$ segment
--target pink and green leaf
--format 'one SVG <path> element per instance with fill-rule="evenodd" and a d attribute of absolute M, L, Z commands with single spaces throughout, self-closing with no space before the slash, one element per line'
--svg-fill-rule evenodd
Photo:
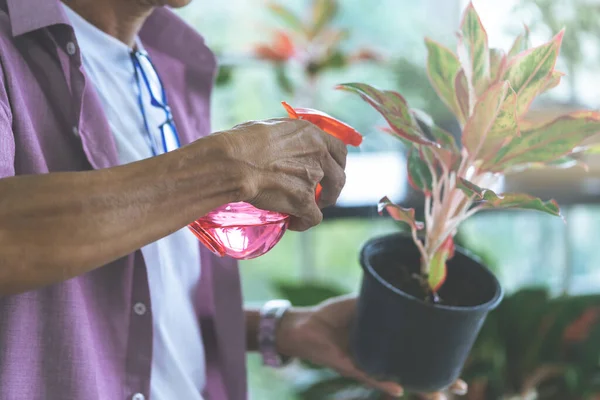
<path fill-rule="evenodd" d="M 547 78 L 545 83 L 542 87 L 539 93 L 540 94 L 544 92 L 546 92 L 554 88 L 559 85 L 562 78 L 565 74 L 564 73 L 559 71 L 553 70 L 551 74 Z"/>
<path fill-rule="evenodd" d="M 431 116 L 423 111 L 418 109 L 411 109 L 411 111 L 416 118 L 417 118 L 427 127 L 433 138 L 440 146 L 453 152 L 458 152 L 460 151 L 456 143 L 454 136 L 450 133 L 436 125 Z"/>
<path fill-rule="evenodd" d="M 531 46 L 529 37 L 530 35 L 529 27 L 525 26 L 524 27 L 525 32 L 519 35 L 515 40 L 509 51 L 508 56 L 511 58 L 516 56 L 522 52 L 528 50 Z"/>
<path fill-rule="evenodd" d="M 554 68 L 560 49 L 564 32 L 563 30 L 555 36 L 552 40 L 545 44 L 521 53 L 510 61 L 503 78 L 504 80 L 508 80 L 517 94 L 517 111 L 519 116 L 522 116 L 528 109 L 532 101 L 541 91 L 546 85 L 548 76 L 550 76 Z"/>
<path fill-rule="evenodd" d="M 482 168 L 495 172 L 502 172 L 509 168 L 517 165 L 533 163 L 545 163 L 553 161 L 569 154 L 585 140 L 600 133 L 600 113 L 592 111 L 581 111 L 562 116 L 544 125 L 523 130 L 521 135 L 506 146 L 500 149 L 495 157 L 483 164 Z"/>
<path fill-rule="evenodd" d="M 434 254 L 429 263 L 428 283 L 433 292 L 436 293 L 441 288 L 445 281 L 447 276 L 447 260 L 451 259 L 454 255 L 455 248 L 452 236 L 448 236 L 448 237 Z"/>
<path fill-rule="evenodd" d="M 588 165 L 583 161 L 568 155 L 569 156 L 564 156 L 556 160 L 544 163 L 533 163 L 518 165 L 508 170 L 507 172 L 519 172 L 524 170 L 541 169 L 568 169 L 576 167 L 580 167 L 586 171 L 590 170 L 589 169 Z"/>
<path fill-rule="evenodd" d="M 440 44 L 427 38 L 425 41 L 428 52 L 427 61 L 427 73 L 432 86 L 440 98 L 456 116 L 461 114 L 456 101 L 454 84 L 456 76 L 460 69 L 460 63 L 457 57 L 452 51 Z"/>
<path fill-rule="evenodd" d="M 561 217 L 560 209 L 555 200 L 543 201 L 540 199 L 526 194 L 512 193 L 508 193 L 498 197 L 494 192 L 488 190 L 484 196 L 485 207 L 496 208 L 505 208 L 534 210 L 544 212 L 552 215 Z"/>
<path fill-rule="evenodd" d="M 508 61 L 508 59 L 506 55 L 502 49 L 492 48 L 490 51 L 490 80 L 493 82 L 497 81 L 500 76 L 503 75 Z"/>
<path fill-rule="evenodd" d="M 464 129 L 462 140 L 465 147 L 473 158 L 485 160 L 494 156 L 498 150 L 519 135 L 519 131 L 516 113 L 517 96 L 506 80 L 496 84 L 489 88 L 475 105 L 474 110 Z"/>
<path fill-rule="evenodd" d="M 385 209 L 388 213 L 394 220 L 408 224 L 412 228 L 410 229 L 420 230 L 424 228 L 424 224 L 422 222 L 416 221 L 415 216 L 415 209 L 409 209 L 403 208 L 393 203 L 387 196 L 382 198 L 379 202 L 378 207 L 378 211 L 381 215 Z"/>
<path fill-rule="evenodd" d="M 456 187 L 460 190 L 464 192 L 467 197 L 471 198 L 472 196 L 478 200 L 482 200 L 486 189 L 482 189 L 482 188 L 467 180 L 463 178 L 459 178 L 456 182 Z"/>
<path fill-rule="evenodd" d="M 526 194 L 510 193 L 498 195 L 493 191 L 489 189 L 484 189 L 465 179 L 461 178 L 457 182 L 457 187 L 461 190 L 469 197 L 473 197 L 478 201 L 486 208 L 509 208 L 534 210 L 544 212 L 556 216 L 561 216 L 559 207 L 555 200 L 543 201 L 540 199 Z"/>
<path fill-rule="evenodd" d="M 358 83 L 348 83 L 348 84 L 337 85 L 337 89 L 348 91 L 357 94 L 379 112 L 386 120 L 395 134 L 411 142 L 426 145 L 437 145 L 436 143 L 428 139 L 420 130 L 411 112 L 405 99 L 399 93 L 392 91 L 383 91 L 366 84 Z"/>
<path fill-rule="evenodd" d="M 444 167 L 449 170 L 453 169 L 455 162 L 460 156 L 460 151 L 453 136 L 450 133 L 436 125 L 431 117 L 423 111 L 416 109 L 411 110 L 415 117 L 425 125 L 430 136 L 440 147 L 431 146 L 427 148 L 427 151 L 431 153 Z M 421 146 L 421 153 L 425 150 Z"/>
<path fill-rule="evenodd" d="M 423 151 L 415 147 L 411 147 L 408 152 L 407 163 L 408 179 L 409 183 L 414 189 L 422 191 L 425 195 L 429 195 L 431 192 L 433 179 L 429 165 L 433 160 L 424 154 L 428 149 L 424 147 Z"/>
<path fill-rule="evenodd" d="M 457 117 L 462 126 L 464 125 L 468 119 L 470 115 L 470 107 L 471 101 L 475 101 L 475 99 L 471 99 L 472 95 L 469 89 L 469 85 L 464 69 L 461 69 L 456 76 L 454 84 L 455 89 L 456 103 L 458 107 L 459 113 Z"/>
<path fill-rule="evenodd" d="M 459 50 L 461 64 L 462 64 L 467 78 L 472 84 L 477 95 L 481 94 L 488 88 L 490 77 L 490 61 L 487 34 L 475 9 L 471 1 L 464 12 L 460 26 L 461 40 L 459 40 L 459 48 L 464 47 Z"/>
<path fill-rule="evenodd" d="M 574 150 L 570 153 L 573 154 L 594 155 L 599 155 L 600 153 L 600 143 L 593 143 L 595 144 L 591 144 L 583 146 L 579 146 L 573 149 Z"/>

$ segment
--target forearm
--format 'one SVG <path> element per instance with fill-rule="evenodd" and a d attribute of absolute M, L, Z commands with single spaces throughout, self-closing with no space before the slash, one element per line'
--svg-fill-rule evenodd
<path fill-rule="evenodd" d="M 55 173 L 0 179 L 0 295 L 13 294 L 71 278 L 108 263 L 179 229 L 217 206 L 237 200 L 241 189 L 237 186 L 240 181 L 224 156 L 220 139 L 213 137 L 202 139 L 202 145 L 195 144 L 192 150 L 188 146 L 171 153 L 123 166 L 96 171 Z"/>

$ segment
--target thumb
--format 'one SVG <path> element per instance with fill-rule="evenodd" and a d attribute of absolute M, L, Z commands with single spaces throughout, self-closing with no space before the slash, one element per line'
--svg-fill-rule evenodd
<path fill-rule="evenodd" d="M 324 216 L 314 200 L 312 200 L 307 204 L 299 215 L 291 217 L 290 220 L 289 229 L 293 231 L 303 232 L 321 223 Z"/>

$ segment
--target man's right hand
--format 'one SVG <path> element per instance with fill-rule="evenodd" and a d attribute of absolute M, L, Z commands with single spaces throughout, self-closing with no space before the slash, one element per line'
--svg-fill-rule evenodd
<path fill-rule="evenodd" d="M 240 169 L 243 178 L 244 200 L 259 208 L 290 214 L 293 218 L 290 223 L 290 229 L 300 231 L 305 230 L 321 222 L 322 218 L 321 208 L 335 204 L 345 183 L 345 171 L 347 148 L 343 142 L 324 132 L 313 124 L 303 120 L 285 119 L 275 119 L 263 121 L 250 122 L 237 126 L 222 134 L 226 148 L 226 153 Z M 318 205 L 315 198 L 315 190 L 319 182 L 323 188 Z"/>
<path fill-rule="evenodd" d="M 17 176 L 0 179 L 0 296 L 19 293 L 72 278 L 122 257 L 183 227 L 195 219 L 226 203 L 244 200 L 260 208 L 293 215 L 289 229 L 304 230 L 319 223 L 323 217 L 319 208 L 334 204 L 342 189 L 345 179 L 344 169 L 347 151 L 344 144 L 310 123 L 299 120 L 270 120 L 261 122 L 250 122 L 228 131 L 206 137 L 172 152 L 130 164 L 97 170 L 76 172 L 54 172 L 47 174 Z M 323 187 L 319 206 L 315 201 L 315 189 L 319 182 Z"/>

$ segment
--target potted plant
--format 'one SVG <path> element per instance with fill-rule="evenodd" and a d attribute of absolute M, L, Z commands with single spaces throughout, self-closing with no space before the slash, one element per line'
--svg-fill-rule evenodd
<path fill-rule="evenodd" d="M 408 169 L 411 185 L 424 194 L 424 222 L 416 221 L 414 209 L 405 209 L 384 197 L 379 204 L 380 213 L 386 210 L 392 217 L 410 227 L 410 235 L 394 234 L 368 241 L 360 253 L 364 272 L 350 346 L 356 364 L 376 378 L 396 381 L 410 391 L 429 392 L 445 388 L 459 376 L 466 358 L 489 311 L 495 308 L 502 298 L 502 290 L 496 278 L 475 257 L 455 246 L 453 238 L 460 224 L 479 211 L 492 208 L 515 208 L 536 210 L 560 216 L 559 208 L 554 200 L 544 201 L 525 194 L 511 193 L 497 194 L 492 190 L 507 172 L 550 164 L 569 163 L 574 153 L 584 150 L 578 145 L 600 131 L 600 113 L 589 111 L 574 112 L 543 124 L 527 122 L 524 117 L 532 101 L 539 95 L 558 85 L 563 74 L 554 69 L 564 31 L 541 46 L 529 49 L 524 35 L 518 36 L 508 52 L 489 48 L 487 34 L 474 7 L 471 3 L 464 12 L 458 35 L 457 53 L 427 38 L 427 74 L 434 89 L 455 116 L 461 127 L 461 139 L 458 144 L 449 133 L 438 127 L 423 112 L 411 109 L 399 92 L 381 90 L 362 83 L 343 84 L 338 88 L 357 94 L 383 116 L 389 124 L 387 131 L 408 146 Z"/>

